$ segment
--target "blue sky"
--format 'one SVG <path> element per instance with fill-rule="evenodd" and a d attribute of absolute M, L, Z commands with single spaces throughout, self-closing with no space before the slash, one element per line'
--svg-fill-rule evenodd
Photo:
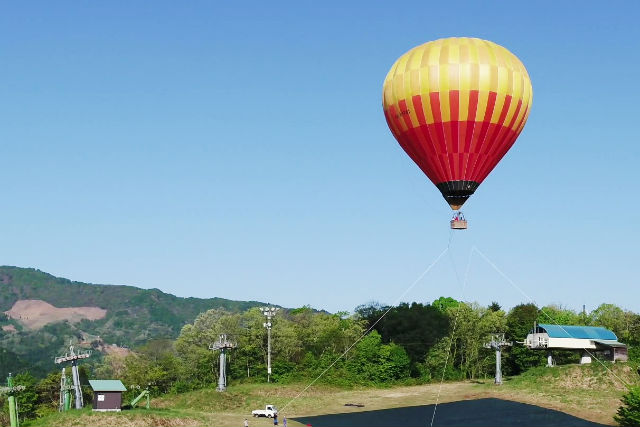
<path fill-rule="evenodd" d="M 487 304 L 495 300 L 508 307 L 527 300 L 475 253 L 471 258 L 466 290 L 461 285 L 472 247 L 477 247 L 538 304 L 557 303 L 578 310 L 609 302 L 640 312 L 637 251 L 639 206 L 635 196 L 640 152 L 637 135 L 640 55 L 639 3 L 629 1 L 606 7 L 601 2 L 514 4 L 479 2 L 197 2 L 51 2 L 3 3 L 0 7 L 0 170 L 2 208 L 0 212 L 0 264 L 33 267 L 77 281 L 154 287 L 178 295 L 268 301 L 290 307 L 308 305 L 333 311 L 348 310 L 371 300 L 392 304 L 448 244 L 450 210 L 436 189 L 403 152 L 388 130 L 381 109 L 382 81 L 396 58 L 416 45 L 442 37 L 467 36 L 489 39 L 508 48 L 523 61 L 532 79 L 534 98 L 530 119 L 516 144 L 464 207 L 471 229 L 453 235 L 451 250 L 402 300 L 427 302 L 444 295 Z"/>

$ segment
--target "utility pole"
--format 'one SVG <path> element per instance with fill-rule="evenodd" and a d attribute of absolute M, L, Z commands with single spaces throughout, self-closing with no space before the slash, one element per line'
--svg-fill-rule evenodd
<path fill-rule="evenodd" d="M 227 381 L 226 370 L 226 351 L 233 348 L 237 347 L 237 344 L 227 340 L 227 334 L 220 334 L 218 342 L 210 345 L 208 349 L 215 351 L 220 351 L 219 362 L 220 367 L 219 372 L 219 378 L 217 390 L 221 392 L 226 390 Z"/>
<path fill-rule="evenodd" d="M 511 346 L 514 344 L 511 342 L 506 342 L 504 334 L 493 334 L 491 337 L 489 342 L 484 344 L 484 348 L 491 348 L 495 349 L 496 353 L 496 360 L 495 385 L 502 385 L 501 359 L 501 354 L 502 348 L 507 346 Z"/>
<path fill-rule="evenodd" d="M 279 308 L 273 307 L 262 307 L 261 310 L 265 317 L 267 321 L 263 325 L 267 330 L 268 341 L 267 358 L 267 364 L 268 382 L 270 382 L 270 375 L 272 374 L 271 363 L 271 331 L 272 325 L 271 320 L 275 315 Z"/>
<path fill-rule="evenodd" d="M 10 427 L 19 427 L 19 419 L 18 408 L 15 396 L 17 394 L 25 389 L 25 387 L 21 385 L 13 386 L 13 379 L 10 372 L 7 378 L 7 387 L 0 388 L 0 394 L 8 394 L 8 401 L 10 421 Z"/>
<path fill-rule="evenodd" d="M 77 361 L 81 359 L 89 358 L 91 354 L 91 350 L 83 351 L 85 350 L 75 351 L 73 345 L 70 345 L 69 352 L 62 356 L 56 357 L 54 360 L 56 364 L 66 363 L 71 362 L 72 368 L 73 387 L 75 391 L 75 408 L 80 410 L 83 406 L 83 401 L 81 388 L 78 370 Z M 61 388 L 61 392 L 63 392 L 62 387 Z"/>

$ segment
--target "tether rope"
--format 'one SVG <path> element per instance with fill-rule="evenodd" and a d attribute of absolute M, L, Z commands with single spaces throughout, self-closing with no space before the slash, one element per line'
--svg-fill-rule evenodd
<path fill-rule="evenodd" d="M 342 358 L 376 326 L 401 300 L 404 296 L 412 290 L 424 277 L 440 260 L 445 253 L 449 251 L 451 241 L 452 237 L 450 235 L 449 243 L 447 246 L 435 259 L 402 294 L 398 297 L 393 305 L 389 306 L 389 308 L 355 341 L 339 356 L 299 393 L 282 407 L 281 411 L 283 412 L 288 406 L 302 395 Z"/>
<path fill-rule="evenodd" d="M 447 364 L 451 353 L 451 349 L 455 338 L 455 333 L 457 326 L 458 319 L 461 309 L 459 308 L 456 313 L 449 346 L 442 373 L 441 379 L 431 420 L 430 425 L 432 427 L 434 422 L 437 409 L 446 371 Z M 470 250 L 464 279 L 461 292 L 460 303 L 463 301 L 468 280 L 468 276 L 470 268 L 473 250 Z M 458 285 L 460 284 L 460 278 L 451 252 L 449 252 L 450 257 Z"/>
<path fill-rule="evenodd" d="M 460 284 L 460 278 L 453 257 L 450 252 L 451 245 L 453 240 L 453 230 L 451 230 L 447 246 L 435 259 L 413 282 L 379 318 L 356 340 L 312 381 L 300 392 L 282 407 L 282 412 L 303 394 L 321 378 L 360 341 L 400 302 L 405 295 L 409 293 L 440 260 L 445 253 L 449 252 L 457 283 Z M 460 303 L 463 301 L 468 279 L 471 262 L 473 253 L 476 252 L 500 275 L 513 287 L 532 303 L 536 304 L 534 300 L 526 293 L 507 275 L 481 251 L 475 245 L 470 250 L 464 279 L 462 286 Z M 430 425 L 432 427 L 434 422 L 448 362 L 451 352 L 460 313 L 460 308 L 456 313 L 450 343 L 442 373 L 441 379 L 431 420 Z M 624 387 L 629 387 L 629 384 L 621 378 L 601 361 L 597 356 L 585 348 L 581 348 L 605 368 L 607 372 L 617 379 Z M 541 313 L 570 337 L 573 336 L 550 315 L 544 309 L 540 309 Z"/>

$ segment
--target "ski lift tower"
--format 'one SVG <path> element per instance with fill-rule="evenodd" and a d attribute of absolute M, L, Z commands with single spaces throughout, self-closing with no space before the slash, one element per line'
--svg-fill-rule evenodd
<path fill-rule="evenodd" d="M 0 387 L 0 394 L 8 394 L 8 401 L 10 421 L 10 427 L 19 427 L 19 421 L 18 406 L 15 398 L 16 394 L 17 394 L 25 389 L 25 386 L 20 385 L 14 386 L 13 383 L 13 379 L 10 372 L 7 378 L 7 387 Z"/>
<path fill-rule="evenodd" d="M 215 343 L 210 345 L 209 349 L 213 351 L 220 351 L 219 362 L 220 366 L 219 373 L 219 378 L 217 390 L 221 392 L 225 391 L 227 383 L 226 368 L 226 351 L 231 349 L 237 347 L 237 344 L 227 340 L 227 334 L 219 334 L 219 340 Z"/>
<path fill-rule="evenodd" d="M 89 358 L 91 354 L 91 350 L 82 350 L 78 351 L 74 350 L 74 346 L 70 344 L 69 352 L 62 356 L 56 357 L 54 360 L 56 364 L 71 363 L 72 367 L 73 388 L 75 391 L 75 408 L 80 410 L 83 406 L 83 401 L 77 365 L 78 360 Z M 61 381 L 61 394 L 65 394 L 64 386 L 66 382 L 66 378 Z M 64 408 L 64 398 L 60 397 L 62 402 Z"/>
<path fill-rule="evenodd" d="M 68 379 L 66 375 L 66 368 L 63 367 L 61 374 L 60 390 L 59 407 L 59 412 L 64 412 L 70 410 L 72 398 L 71 391 L 73 388 Z"/>
<path fill-rule="evenodd" d="M 272 374 L 271 363 L 271 331 L 272 325 L 271 320 L 275 315 L 280 308 L 274 307 L 262 307 L 261 310 L 267 321 L 263 325 L 267 330 L 268 339 L 267 360 L 267 364 L 268 382 L 270 382 L 270 375 Z"/>
<path fill-rule="evenodd" d="M 502 385 L 501 359 L 501 354 L 502 348 L 507 346 L 511 346 L 514 344 L 511 342 L 506 342 L 504 334 L 492 334 L 489 342 L 484 344 L 484 348 L 491 348 L 495 349 L 496 353 L 496 360 L 495 385 Z"/>

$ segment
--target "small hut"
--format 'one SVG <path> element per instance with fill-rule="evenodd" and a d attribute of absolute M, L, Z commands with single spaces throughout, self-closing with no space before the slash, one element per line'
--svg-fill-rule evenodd
<path fill-rule="evenodd" d="M 93 404 L 93 411 L 121 411 L 122 401 L 122 392 L 127 390 L 126 388 L 120 380 L 89 380 L 90 385 L 94 393 Z"/>

